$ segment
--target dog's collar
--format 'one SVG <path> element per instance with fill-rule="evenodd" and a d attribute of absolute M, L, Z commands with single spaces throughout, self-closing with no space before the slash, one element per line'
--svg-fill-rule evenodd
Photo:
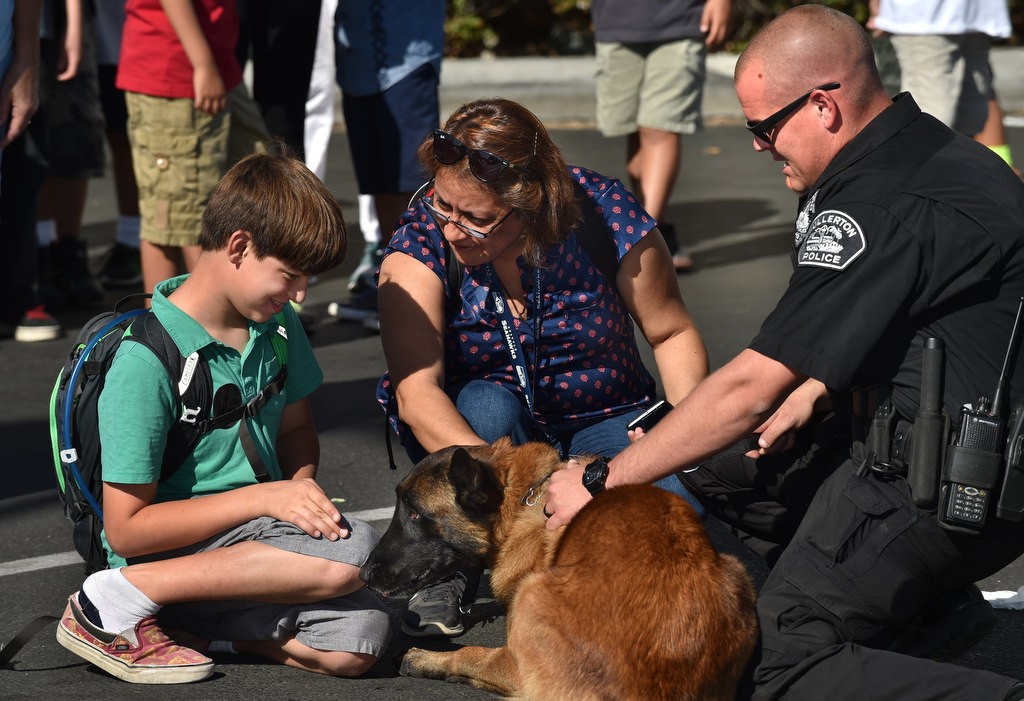
<path fill-rule="evenodd" d="M 536 505 L 540 496 L 540 487 L 550 478 L 553 472 L 546 475 L 531 485 L 520 501 L 521 505 L 531 507 Z"/>

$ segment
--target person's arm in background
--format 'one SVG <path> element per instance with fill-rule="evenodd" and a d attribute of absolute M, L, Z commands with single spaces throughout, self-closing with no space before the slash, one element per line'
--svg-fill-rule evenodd
<path fill-rule="evenodd" d="M 401 420 L 410 427 L 418 441 L 428 453 L 453 445 L 481 445 L 485 443 L 471 428 L 444 390 L 444 352 L 445 296 L 442 282 L 425 264 L 405 254 L 393 253 L 385 257 L 381 265 L 378 290 L 378 308 L 380 316 L 382 344 Z"/>
<path fill-rule="evenodd" d="M 702 12 L 701 23 L 701 30 L 705 35 L 705 43 L 708 48 L 713 51 L 722 47 L 728 35 L 729 24 L 732 7 L 731 0 L 707 0 Z"/>
<path fill-rule="evenodd" d="M 704 342 L 682 299 L 668 249 L 662 236 L 647 235 L 642 239 L 622 258 L 616 278 L 616 286 L 636 324 L 653 350 L 666 400 L 677 405 L 708 373 L 708 362 Z"/>
<path fill-rule="evenodd" d="M 58 64 L 58 71 L 57 80 L 66 81 L 73 78 L 77 75 L 82 56 L 82 39 L 83 27 L 82 4 L 81 0 L 65 0 L 66 26 L 62 46 L 62 51 Z"/>
<path fill-rule="evenodd" d="M 221 113 L 226 107 L 226 89 L 210 48 L 197 17 L 191 0 L 159 0 L 193 67 L 193 81 L 196 109 L 212 114 Z"/>
<path fill-rule="evenodd" d="M 0 148 L 5 147 L 22 133 L 38 107 L 39 93 L 38 79 L 40 56 L 40 14 L 41 0 L 15 0 L 13 21 L 13 58 L 0 86 L 0 120 L 7 123 L 6 132 L 0 142 Z"/>

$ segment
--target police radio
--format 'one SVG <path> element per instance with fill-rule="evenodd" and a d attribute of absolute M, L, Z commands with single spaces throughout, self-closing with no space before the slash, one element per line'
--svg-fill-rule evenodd
<path fill-rule="evenodd" d="M 1019 330 L 1024 302 L 1021 297 L 1004 361 L 992 400 L 981 396 L 974 405 L 966 405 L 961 409 L 959 427 L 956 440 L 948 450 L 942 474 L 938 518 L 941 525 L 950 530 L 974 534 L 979 533 L 986 522 L 992 496 L 1002 474 L 1006 449 L 1006 424 L 1003 405 L 1013 362 L 1019 345 Z M 1021 427 L 1020 407 L 1014 415 L 1012 437 L 1019 442 Z M 1024 500 L 1024 475 L 1020 475 L 1020 497 Z M 1016 481 L 1010 488 L 1017 489 Z"/>

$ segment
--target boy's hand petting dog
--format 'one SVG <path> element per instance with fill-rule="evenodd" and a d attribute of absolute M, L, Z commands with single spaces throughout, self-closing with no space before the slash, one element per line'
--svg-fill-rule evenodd
<path fill-rule="evenodd" d="M 262 484 L 264 506 L 263 513 L 276 519 L 294 524 L 313 537 L 325 537 L 333 541 L 349 537 L 349 531 L 341 514 L 322 489 L 312 478 L 275 481 Z"/>

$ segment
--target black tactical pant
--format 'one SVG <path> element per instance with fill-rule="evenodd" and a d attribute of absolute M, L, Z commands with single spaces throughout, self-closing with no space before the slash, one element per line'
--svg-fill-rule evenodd
<path fill-rule="evenodd" d="M 826 418 L 792 453 L 753 460 L 742 456 L 746 445 L 739 445 L 679 477 L 719 519 L 733 526 L 748 545 L 765 556 L 772 570 L 759 595 L 757 610 L 762 637 L 753 663 L 753 695 L 754 699 L 906 700 L 1003 699 L 1014 680 L 990 673 L 903 655 L 886 649 L 897 635 L 937 594 L 963 587 L 1000 570 L 1024 553 L 1024 526 L 991 518 L 979 537 L 942 530 L 933 514 L 917 509 L 904 479 L 886 479 L 870 471 L 860 475 L 849 455 L 849 442 Z"/>
<path fill-rule="evenodd" d="M 820 489 L 791 542 L 781 556 L 760 593 L 757 607 L 761 633 L 760 659 L 754 673 L 755 699 L 883 699 L 902 700 L 1003 699 L 1015 680 L 990 673 L 898 654 L 885 649 L 899 631 L 937 594 L 971 584 L 1000 570 L 1024 553 L 1024 526 L 991 518 L 980 536 L 953 533 L 940 527 L 934 515 L 916 508 L 904 479 L 884 479 L 869 471 L 861 475 L 852 459 L 836 470 Z"/>

